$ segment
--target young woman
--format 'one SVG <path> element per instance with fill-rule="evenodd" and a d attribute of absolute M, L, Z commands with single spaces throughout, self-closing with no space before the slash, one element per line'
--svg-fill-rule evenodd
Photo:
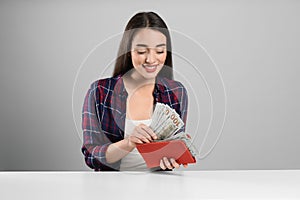
<path fill-rule="evenodd" d="M 158 138 L 149 126 L 151 122 L 151 117 L 156 103 L 160 102 L 168 105 L 175 110 L 186 124 L 188 99 L 186 89 L 180 82 L 173 80 L 173 72 L 170 34 L 164 21 L 155 12 L 141 12 L 133 16 L 129 21 L 125 29 L 120 45 L 114 71 L 112 77 L 98 80 L 92 83 L 86 95 L 84 103 L 82 117 L 83 139 L 82 153 L 84 153 L 86 164 L 95 171 L 116 170 L 124 171 L 129 170 L 148 170 L 143 159 L 137 150 L 136 145 L 142 143 L 148 143 Z M 179 164 L 172 158 L 163 157 L 160 162 L 160 170 L 168 170 L 179 167 Z M 184 127 L 179 131 L 185 131 Z"/>

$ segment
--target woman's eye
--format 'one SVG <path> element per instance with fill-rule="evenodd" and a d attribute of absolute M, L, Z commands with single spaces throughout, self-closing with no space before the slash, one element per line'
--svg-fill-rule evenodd
<path fill-rule="evenodd" d="M 138 54 L 145 54 L 147 52 L 145 51 L 137 51 Z"/>
<path fill-rule="evenodd" d="M 157 51 L 158 54 L 160 54 L 164 53 L 164 51 Z"/>

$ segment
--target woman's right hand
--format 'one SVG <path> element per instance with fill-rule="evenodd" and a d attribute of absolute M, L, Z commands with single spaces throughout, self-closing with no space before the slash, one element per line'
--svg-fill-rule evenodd
<path fill-rule="evenodd" d="M 149 143 L 158 138 L 157 137 L 157 136 L 150 127 L 142 123 L 135 127 L 132 133 L 128 138 L 128 140 L 129 146 L 134 147 L 137 145 L 135 144 Z"/>

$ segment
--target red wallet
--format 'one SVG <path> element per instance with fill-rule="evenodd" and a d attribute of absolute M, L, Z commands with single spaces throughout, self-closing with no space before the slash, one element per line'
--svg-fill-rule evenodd
<path fill-rule="evenodd" d="M 139 152 L 142 156 L 146 163 L 148 168 L 151 168 L 156 167 L 160 165 L 160 160 L 164 157 L 170 158 L 174 158 L 178 164 L 181 164 L 196 163 L 196 160 L 192 155 L 188 149 L 183 141 L 179 140 L 172 140 L 168 141 L 154 142 L 150 143 L 138 144 L 136 147 Z"/>

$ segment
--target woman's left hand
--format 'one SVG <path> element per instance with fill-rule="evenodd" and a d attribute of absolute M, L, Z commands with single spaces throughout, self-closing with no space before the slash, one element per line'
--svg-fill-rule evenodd
<path fill-rule="evenodd" d="M 165 157 L 163 157 L 160 161 L 160 165 L 161 169 L 164 169 L 162 170 L 169 169 L 178 168 L 181 166 L 174 160 L 176 159 L 172 158 L 169 159 Z M 187 166 L 188 165 L 184 165 L 185 169 Z"/>

